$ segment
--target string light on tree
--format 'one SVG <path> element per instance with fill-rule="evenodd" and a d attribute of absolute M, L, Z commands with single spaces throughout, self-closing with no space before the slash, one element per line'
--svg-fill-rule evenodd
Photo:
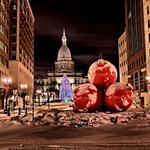
<path fill-rule="evenodd" d="M 64 74 L 63 77 L 60 88 L 59 95 L 59 99 L 65 101 L 71 101 L 73 98 L 72 89 L 70 85 L 70 82 L 66 74 Z"/>

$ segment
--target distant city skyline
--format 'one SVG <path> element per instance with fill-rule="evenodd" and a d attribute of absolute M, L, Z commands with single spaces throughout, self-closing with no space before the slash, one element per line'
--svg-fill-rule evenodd
<path fill-rule="evenodd" d="M 92 2 L 88 0 L 71 0 L 73 1 L 65 0 L 61 1 L 57 0 L 51 0 L 53 1 L 46 0 L 43 2 L 32 0 L 30 2 L 36 22 L 35 23 L 35 63 L 39 62 L 44 63 L 48 63 L 52 65 L 56 60 L 58 51 L 61 45 L 61 39 L 63 27 L 66 29 L 67 43 L 72 55 L 72 57 L 75 62 L 75 67 L 77 70 L 81 70 L 86 73 L 88 68 L 91 63 L 97 59 L 100 51 L 103 53 L 103 58 L 108 60 L 112 62 L 118 69 L 118 56 L 117 49 L 118 51 L 117 40 L 118 38 L 124 30 L 124 0 L 117 0 L 108 2 L 102 1 L 100 3 L 96 2 Z"/>

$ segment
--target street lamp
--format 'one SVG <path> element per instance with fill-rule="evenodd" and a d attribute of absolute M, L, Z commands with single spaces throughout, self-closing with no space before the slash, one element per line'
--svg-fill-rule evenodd
<path fill-rule="evenodd" d="M 146 76 L 145 79 L 148 81 L 146 82 L 150 82 L 150 76 Z"/>
<path fill-rule="evenodd" d="M 28 87 L 28 85 L 26 84 L 20 84 L 21 92 L 21 93 L 23 100 L 23 108 L 25 108 L 26 101 L 25 103 L 25 101 L 26 91 Z"/>
<path fill-rule="evenodd" d="M 9 116 L 10 114 L 9 115 L 10 112 L 8 110 L 8 96 L 9 86 L 12 82 L 12 79 L 8 77 L 4 78 L 3 77 L 2 81 L 4 85 L 5 92 L 4 101 L 4 113 L 8 113 Z"/>
<path fill-rule="evenodd" d="M 21 84 L 20 87 L 22 89 L 27 89 L 28 87 L 28 85 L 26 84 Z"/>
<path fill-rule="evenodd" d="M 40 90 L 42 89 L 37 89 L 36 91 L 38 98 L 38 106 L 40 106 L 40 96 L 42 91 Z"/>

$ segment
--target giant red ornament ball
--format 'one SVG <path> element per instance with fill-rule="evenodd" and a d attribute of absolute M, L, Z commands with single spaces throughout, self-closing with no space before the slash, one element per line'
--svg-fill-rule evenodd
<path fill-rule="evenodd" d="M 97 89 L 93 84 L 87 83 L 85 84 L 83 84 L 75 88 L 74 93 L 74 101 L 75 107 L 74 105 L 74 110 L 81 112 L 90 112 L 95 110 L 100 107 L 102 103 L 99 93 Z"/>
<path fill-rule="evenodd" d="M 113 111 L 124 111 L 128 109 L 132 104 L 133 100 L 133 95 L 132 86 L 130 84 L 124 85 L 118 82 L 116 83 L 115 83 L 109 86 L 106 91 L 105 96 L 105 104 L 108 110 Z"/>
<path fill-rule="evenodd" d="M 114 65 L 107 61 L 103 59 L 100 59 L 98 60 L 91 65 L 88 72 L 88 76 L 89 82 L 93 84 L 98 87 L 106 87 L 111 84 L 115 83 L 115 82 L 117 78 L 117 71 Z"/>

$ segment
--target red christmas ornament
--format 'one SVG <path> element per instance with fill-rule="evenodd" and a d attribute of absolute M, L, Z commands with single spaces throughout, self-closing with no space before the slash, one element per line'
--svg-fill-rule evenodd
<path fill-rule="evenodd" d="M 117 71 L 114 65 L 107 61 L 103 59 L 100 59 L 98 60 L 91 65 L 88 72 L 88 78 L 90 82 L 91 83 L 97 86 L 98 87 L 106 87 L 111 84 L 114 83 L 115 83 L 115 82 L 117 78 Z"/>
<path fill-rule="evenodd" d="M 128 109 L 132 104 L 133 100 L 133 95 L 132 86 L 129 84 L 126 85 L 126 86 L 118 82 L 119 83 L 115 83 L 109 86 L 106 91 L 105 96 L 105 104 L 108 110 L 113 111 L 124 111 Z"/>
<path fill-rule="evenodd" d="M 75 111 L 84 112 L 90 112 L 95 110 L 100 107 L 102 103 L 100 97 L 99 93 L 96 87 L 93 85 L 89 83 L 85 83 L 87 84 L 83 84 L 75 88 L 74 93 L 74 109 Z"/>

